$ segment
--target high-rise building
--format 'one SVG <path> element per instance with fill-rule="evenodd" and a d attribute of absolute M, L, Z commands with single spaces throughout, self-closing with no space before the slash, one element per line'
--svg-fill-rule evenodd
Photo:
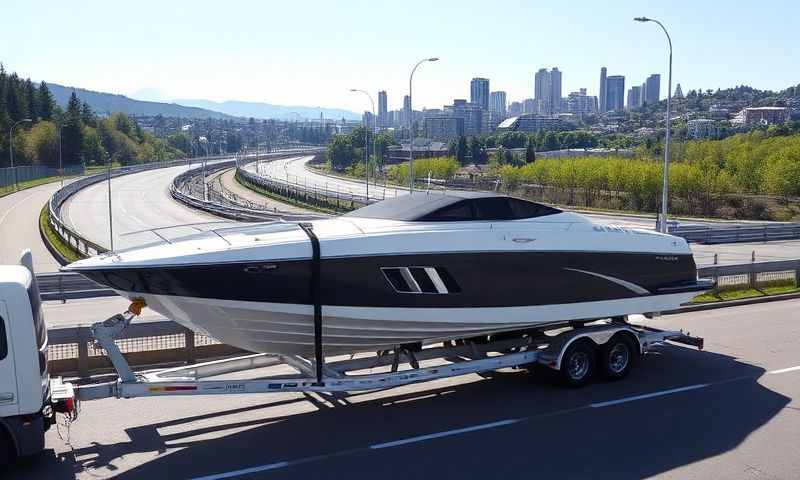
<path fill-rule="evenodd" d="M 511 102 L 511 103 L 508 108 L 507 115 L 510 116 L 518 116 L 522 114 L 523 112 L 523 106 L 522 102 Z"/>
<path fill-rule="evenodd" d="M 405 94 L 403 101 L 403 112 L 402 125 L 407 127 L 409 122 L 411 118 L 411 100 L 409 96 Z"/>
<path fill-rule="evenodd" d="M 489 111 L 495 113 L 503 118 L 506 116 L 506 91 L 496 91 L 490 93 L 489 106 Z"/>
<path fill-rule="evenodd" d="M 378 126 L 382 128 L 387 128 L 390 124 L 388 116 L 387 94 L 386 91 L 378 91 Z"/>
<path fill-rule="evenodd" d="M 633 110 L 641 107 L 641 86 L 633 86 L 628 90 L 627 101 L 627 110 Z"/>
<path fill-rule="evenodd" d="M 652 74 L 645 80 L 646 88 L 644 102 L 649 105 L 652 105 L 658 103 L 660 98 L 660 74 Z"/>
<path fill-rule="evenodd" d="M 552 96 L 551 92 L 550 75 L 547 69 L 543 68 L 536 72 L 534 80 L 534 100 L 538 100 L 546 103 L 550 102 Z"/>
<path fill-rule="evenodd" d="M 553 67 L 550 73 L 550 113 L 559 112 L 562 110 L 561 102 L 562 104 L 562 72 L 559 71 L 557 67 Z"/>
<path fill-rule="evenodd" d="M 606 67 L 601 67 L 600 79 L 599 102 L 599 109 L 602 114 L 607 111 L 606 97 L 607 77 L 607 71 Z"/>
<path fill-rule="evenodd" d="M 488 111 L 489 107 L 489 96 L 490 92 L 489 85 L 489 79 L 483 78 L 472 78 L 470 85 L 470 102 L 478 105 L 483 109 Z"/>
<path fill-rule="evenodd" d="M 463 134 L 468 136 L 479 135 L 482 133 L 483 119 L 482 120 L 483 109 L 478 105 L 473 103 L 469 103 L 464 99 L 455 99 L 452 105 L 444 105 L 444 111 L 446 115 L 463 119 Z"/>
<path fill-rule="evenodd" d="M 598 104 L 597 97 L 593 96 L 587 96 L 587 88 L 582 88 L 577 92 L 571 92 L 566 99 L 566 108 L 567 112 L 577 114 L 592 113 L 598 111 Z"/>
<path fill-rule="evenodd" d="M 620 111 L 624 109 L 625 93 L 625 77 L 621 75 L 613 75 L 607 76 L 606 83 L 606 106 L 608 111 Z"/>
<path fill-rule="evenodd" d="M 449 115 L 438 115 L 428 116 L 426 115 L 424 119 L 424 127 L 425 137 L 431 139 L 441 141 L 448 141 L 464 134 L 464 119 L 462 118 Z"/>
<path fill-rule="evenodd" d="M 529 98 L 523 100 L 522 114 L 538 113 L 537 102 L 536 100 Z"/>

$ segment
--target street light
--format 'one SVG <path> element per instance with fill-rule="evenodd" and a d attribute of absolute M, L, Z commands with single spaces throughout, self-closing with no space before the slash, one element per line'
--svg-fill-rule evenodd
<path fill-rule="evenodd" d="M 414 72 L 422 63 L 429 62 L 434 62 L 439 60 L 438 56 L 429 58 L 422 59 L 412 69 L 409 79 L 409 106 L 408 117 L 409 139 L 410 140 L 409 147 L 410 154 L 409 171 L 409 183 L 410 181 L 409 193 L 413 193 L 414 182 L 413 165 L 413 140 L 412 133 L 413 115 L 412 92 L 412 84 Z"/>
<path fill-rule="evenodd" d="M 16 192 L 17 188 L 17 176 L 13 158 L 13 129 L 18 125 L 22 123 L 29 123 L 33 121 L 27 118 L 26 119 L 22 119 L 12 124 L 9 130 L 9 146 L 10 162 L 10 166 L 12 170 L 14 189 Z"/>
<path fill-rule="evenodd" d="M 377 122 L 375 116 L 375 105 L 372 96 L 367 91 L 359 89 L 350 89 L 351 92 L 359 92 L 364 94 L 369 98 L 372 107 L 373 123 L 373 140 L 374 146 L 373 151 L 377 154 L 377 149 L 375 144 L 377 133 Z M 368 133 L 367 126 L 365 123 L 365 169 L 366 191 L 366 198 L 368 204 L 369 202 L 369 166 L 368 143 Z"/>
<path fill-rule="evenodd" d="M 666 133 L 664 157 L 664 163 L 661 214 L 659 216 L 659 231 L 663 233 L 668 233 L 667 222 L 667 213 L 669 178 L 669 164 L 670 152 L 671 130 L 671 120 L 672 66 L 672 45 L 670 36 L 663 24 L 657 20 L 644 17 L 637 17 L 633 20 L 640 22 L 653 22 L 659 25 L 664 32 L 667 38 L 669 46 L 669 67 L 667 99 L 666 121 L 665 125 L 666 129 Z"/>

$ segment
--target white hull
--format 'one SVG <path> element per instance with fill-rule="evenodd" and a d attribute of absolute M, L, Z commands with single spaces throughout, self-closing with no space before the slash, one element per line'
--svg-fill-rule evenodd
<path fill-rule="evenodd" d="M 614 300 L 577 303 L 531 306 L 476 308 L 395 308 L 323 306 L 323 344 L 326 355 L 388 349 L 397 345 L 424 341 L 453 339 L 573 320 L 595 319 L 622 315 L 672 310 L 694 297 L 697 292 L 689 292 Z M 264 353 L 313 355 L 314 347 L 313 306 L 309 305 L 238 301 L 174 296 L 129 294 L 124 296 L 144 298 L 150 308 L 196 332 L 207 334 L 225 343 L 250 351 Z"/>

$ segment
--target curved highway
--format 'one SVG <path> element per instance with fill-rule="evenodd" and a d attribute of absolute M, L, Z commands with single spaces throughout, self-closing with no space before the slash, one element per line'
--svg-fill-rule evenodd
<path fill-rule="evenodd" d="M 169 186 L 175 177 L 189 168 L 187 165 L 153 170 L 118 177 L 111 180 L 114 245 L 115 250 L 140 245 L 159 240 L 153 233 L 130 234 L 134 232 L 163 227 L 196 223 L 220 221 L 219 218 L 198 210 L 190 208 L 174 200 L 169 193 Z M 61 210 L 62 220 L 83 236 L 107 248 L 110 246 L 108 201 L 108 182 L 100 182 L 81 190 L 67 199 Z M 177 235 L 188 233 L 185 229 L 169 233 Z"/>
<path fill-rule="evenodd" d="M 60 182 L 54 182 L 23 190 L 0 198 L 0 264 L 14 264 L 18 263 L 21 251 L 26 248 L 31 248 L 34 262 L 34 271 L 39 272 L 53 272 L 58 270 L 59 264 L 46 248 L 39 233 L 38 224 L 39 215 L 42 208 L 53 194 L 60 188 Z"/>

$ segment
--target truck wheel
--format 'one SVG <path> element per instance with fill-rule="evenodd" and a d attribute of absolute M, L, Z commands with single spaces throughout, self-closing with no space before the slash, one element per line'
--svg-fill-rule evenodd
<path fill-rule="evenodd" d="M 562 384 L 567 387 L 574 388 L 582 387 L 586 385 L 590 382 L 595 370 L 596 354 L 593 344 L 586 340 L 579 340 L 568 347 L 563 356 L 561 362 L 561 367 L 559 371 L 559 376 Z"/>
<path fill-rule="evenodd" d="M 633 343 L 627 335 L 616 334 L 608 342 L 601 347 L 600 352 L 600 364 L 604 377 L 612 381 L 621 379 L 628 375 L 631 370 L 637 354 Z"/>
<path fill-rule="evenodd" d="M 16 460 L 16 452 L 11 438 L 0 424 L 0 465 L 11 465 L 14 460 Z"/>

